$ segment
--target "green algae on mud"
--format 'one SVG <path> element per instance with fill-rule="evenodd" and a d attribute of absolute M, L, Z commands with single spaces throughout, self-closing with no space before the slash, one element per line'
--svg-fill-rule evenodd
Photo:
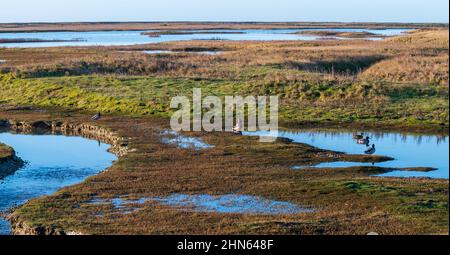
<path fill-rule="evenodd" d="M 89 123 L 113 130 L 121 136 L 128 138 L 130 153 L 122 157 L 107 171 L 88 179 L 83 183 L 62 189 L 53 195 L 32 200 L 16 210 L 11 217 L 15 221 L 22 222 L 33 228 L 46 227 L 60 231 L 90 234 L 206 234 L 364 234 L 373 231 L 383 234 L 444 234 L 448 232 L 448 180 L 426 179 L 379 178 L 370 175 L 386 170 L 373 168 L 330 169 L 326 171 L 303 170 L 299 172 L 290 169 L 292 162 L 323 162 L 351 156 L 322 150 L 303 144 L 294 144 L 282 139 L 272 144 L 261 144 L 255 137 L 242 137 L 224 133 L 191 133 L 215 147 L 204 150 L 187 150 L 162 142 L 160 133 L 168 128 L 166 119 L 147 117 L 105 116 L 100 121 L 92 122 L 90 116 L 73 111 L 69 114 L 62 111 L 46 109 L 38 112 L 27 110 L 1 111 L 2 118 L 27 121 L 46 120 L 69 121 L 73 123 Z M 289 215 L 265 215 L 225 214 L 185 211 L 152 201 L 139 204 L 132 213 L 122 214 L 109 204 L 93 204 L 89 202 L 96 198 L 111 199 L 123 197 L 133 199 L 170 196 L 177 193 L 192 195 L 220 195 L 235 194 L 250 195 L 315 208 L 314 212 Z"/>

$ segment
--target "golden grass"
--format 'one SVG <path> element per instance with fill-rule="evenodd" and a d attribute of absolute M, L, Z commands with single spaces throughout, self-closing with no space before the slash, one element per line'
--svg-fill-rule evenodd
<path fill-rule="evenodd" d="M 318 73 L 324 76 L 333 75 L 336 79 L 347 78 L 353 79 L 367 69 L 371 70 L 363 78 L 371 77 L 389 81 L 409 81 L 425 83 L 434 82 L 445 83 L 448 79 L 448 72 L 444 72 L 448 62 L 448 30 L 440 29 L 415 32 L 406 35 L 374 42 L 359 40 L 303 42 L 292 41 L 282 42 L 192 41 L 118 47 L 58 48 L 44 49 L 0 49 L 0 58 L 9 61 L 1 66 L 6 69 L 13 68 L 20 72 L 36 72 L 59 69 L 66 70 L 70 73 L 71 69 L 82 69 L 85 63 L 89 68 L 96 64 L 108 67 L 98 72 L 123 73 L 118 67 L 122 66 L 128 70 L 128 74 L 149 75 L 168 75 L 174 77 L 189 77 L 219 79 L 230 79 L 242 76 L 247 69 L 265 67 L 279 67 L 275 78 L 294 82 L 307 73 Z M 192 49 L 225 51 L 219 56 L 205 56 L 197 54 L 147 55 L 140 50 L 158 50 L 188 51 Z M 261 74 L 270 77 L 274 72 L 266 72 Z M 95 68 L 84 72 L 95 72 Z M 303 72 L 288 72 L 294 70 Z"/>
<path fill-rule="evenodd" d="M 449 40 L 449 32 L 448 28 L 441 28 L 439 29 L 424 29 L 414 30 L 408 34 L 404 36 L 396 37 L 392 38 L 388 38 L 387 41 L 396 42 L 400 42 L 409 44 L 428 45 L 432 47 L 439 47 L 448 48 Z"/>
<path fill-rule="evenodd" d="M 278 94 L 281 99 L 281 120 L 285 122 L 325 121 L 346 122 L 382 122 L 397 126 L 400 122 L 407 128 L 413 125 L 417 127 L 431 126 L 448 128 L 448 45 L 441 42 L 448 41 L 448 29 L 428 29 L 409 33 L 398 37 L 377 41 L 356 40 L 308 41 L 237 42 L 233 41 L 197 41 L 111 47 L 94 47 L 31 49 L 0 49 L 0 59 L 7 59 L 0 67 L 3 72 L 12 72 L 19 78 L 42 78 L 35 84 L 51 87 L 64 85 L 74 88 L 79 85 L 88 92 L 105 91 L 107 96 L 125 98 L 135 101 L 143 100 L 143 108 L 149 103 L 151 108 L 167 109 L 167 97 L 176 94 L 189 92 L 195 82 L 210 93 L 219 95 L 239 93 L 244 94 Z M 143 50 L 173 50 L 176 54 L 145 54 Z M 223 51 L 218 55 L 203 55 L 190 52 L 205 50 Z M 28 103 L 48 102 L 39 95 L 30 95 Z M 34 93 L 33 84 L 25 80 L 29 93 Z M 117 86 L 105 87 L 107 82 L 114 82 Z M 13 90 L 5 93 L 14 96 L 17 91 Z M 160 87 L 157 81 L 172 87 Z M 56 102 L 61 106 L 65 106 L 64 102 Z M 20 103 L 24 104 L 25 98 L 21 98 Z"/>
<path fill-rule="evenodd" d="M 404 56 L 381 61 L 372 66 L 363 72 L 359 77 L 364 80 L 379 79 L 387 81 L 407 83 L 435 84 L 448 86 L 448 82 L 449 58 L 448 54 L 442 54 L 437 56 Z"/>
<path fill-rule="evenodd" d="M 0 24 L 0 32 L 13 32 L 36 31 L 94 31 L 117 30 L 181 30 L 222 29 L 275 29 L 298 28 L 328 28 L 332 27 L 347 28 L 377 28 L 396 27 L 417 28 L 441 26 L 445 26 L 445 24 L 439 24 L 385 23 L 358 23 L 322 22 L 122 22 L 88 22 L 76 23 L 14 23 Z"/>

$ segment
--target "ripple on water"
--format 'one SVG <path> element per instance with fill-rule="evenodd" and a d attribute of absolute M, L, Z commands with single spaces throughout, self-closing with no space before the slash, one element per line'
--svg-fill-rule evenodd
<path fill-rule="evenodd" d="M 8 221 L 2 218 L 0 218 L 0 235 L 10 235 L 11 233 L 10 225 Z"/>

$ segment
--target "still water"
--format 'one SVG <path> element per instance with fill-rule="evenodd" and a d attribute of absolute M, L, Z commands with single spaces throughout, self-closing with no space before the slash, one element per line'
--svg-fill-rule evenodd
<path fill-rule="evenodd" d="M 284 40 L 314 40 L 322 38 L 317 36 L 293 34 L 293 33 L 306 30 L 307 29 L 251 29 L 249 30 L 203 30 L 211 33 L 206 34 L 199 31 L 189 31 L 193 34 L 169 34 L 158 37 L 152 37 L 141 34 L 145 32 L 156 32 L 154 31 L 106 31 L 84 32 L 40 32 L 18 33 L 0 33 L 0 39 L 28 39 L 51 40 L 65 40 L 56 42 L 0 43 L 0 47 L 16 47 L 20 48 L 37 47 L 74 46 L 108 46 L 129 45 L 155 43 L 178 41 L 201 40 L 252 40 L 261 41 Z M 392 36 L 401 34 L 411 29 L 331 29 L 313 29 L 316 30 L 329 30 L 343 32 L 369 32 L 377 35 Z"/>
<path fill-rule="evenodd" d="M 364 137 L 369 136 L 369 146 L 375 144 L 376 151 L 374 155 L 380 155 L 394 158 L 396 160 L 377 163 L 339 162 L 325 163 L 314 166 L 317 167 L 340 167 L 363 166 L 374 166 L 394 168 L 429 167 L 438 169 L 437 170 L 428 172 L 408 171 L 395 171 L 384 174 L 380 176 L 412 177 L 449 178 L 449 140 L 448 135 L 441 136 L 433 135 L 423 135 L 389 132 L 383 132 L 363 131 Z M 349 154 L 363 154 L 369 147 L 357 143 L 357 140 L 353 139 L 353 133 L 344 131 L 306 130 L 300 131 L 279 131 L 278 136 L 291 139 L 295 142 L 308 144 L 318 148 L 348 153 Z M 275 133 L 262 132 L 245 132 L 244 135 L 270 135 L 274 137 Z M 293 166 L 294 169 L 299 169 L 303 166 Z"/>
<path fill-rule="evenodd" d="M 22 135 L 6 133 L 0 133 L 0 142 L 13 147 L 19 157 L 27 163 L 24 167 L 20 169 L 15 173 L 6 177 L 0 181 L 0 211 L 4 212 L 13 207 L 25 203 L 27 200 L 56 192 L 60 188 L 82 182 L 88 177 L 97 174 L 110 166 L 116 158 L 113 154 L 107 152 L 109 145 L 96 141 L 78 137 L 74 137 L 51 135 Z M 0 218 L 0 234 L 9 234 L 10 230 L 9 223 Z"/>

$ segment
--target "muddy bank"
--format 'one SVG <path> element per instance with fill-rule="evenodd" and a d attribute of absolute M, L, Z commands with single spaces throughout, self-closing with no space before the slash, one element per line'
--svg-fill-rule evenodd
<path fill-rule="evenodd" d="M 48 133 L 53 134 L 60 134 L 68 136 L 80 136 L 86 138 L 100 141 L 111 145 L 110 151 L 120 157 L 125 155 L 128 150 L 128 140 L 111 131 L 94 125 L 82 123 L 72 123 L 57 121 L 26 121 L 4 120 L 0 120 L 0 131 L 7 131 L 28 134 L 36 133 L 40 134 L 44 134 Z"/>
<path fill-rule="evenodd" d="M 127 140 L 119 136 L 110 130 L 89 124 L 77 123 L 70 123 L 58 121 L 26 121 L 4 120 L 0 120 L 0 132 L 7 132 L 23 134 L 50 134 L 70 136 L 78 136 L 110 144 L 111 146 L 109 151 L 115 154 L 119 157 L 124 156 L 128 151 L 128 145 Z M 11 224 L 11 233 L 17 235 L 61 235 L 82 234 L 77 232 L 66 232 L 61 228 L 50 225 L 31 226 L 17 214 L 14 212 L 6 217 Z M 0 157 L 0 179 L 3 177 L 13 173 L 25 164 L 16 156 L 12 148 L 3 146 L 11 152 L 9 156 Z"/>
<path fill-rule="evenodd" d="M 0 180 L 4 178 L 4 177 L 13 173 L 19 169 L 24 165 L 24 162 L 18 157 L 17 157 L 15 152 L 11 147 L 4 145 L 0 143 Z"/>

